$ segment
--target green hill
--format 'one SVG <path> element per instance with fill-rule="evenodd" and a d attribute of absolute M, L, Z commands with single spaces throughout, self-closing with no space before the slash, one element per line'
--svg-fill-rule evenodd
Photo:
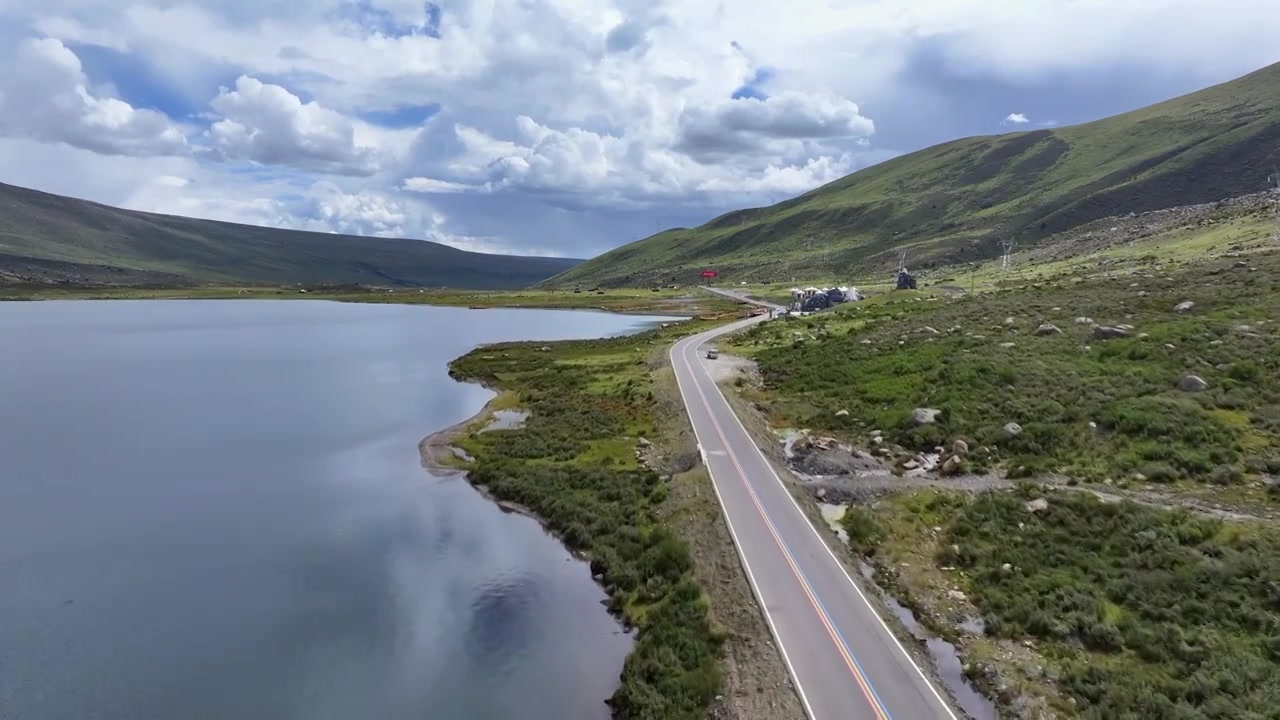
<path fill-rule="evenodd" d="M 72 285 L 179 285 L 202 284 L 251 285 L 355 285 L 505 289 L 528 287 L 582 261 L 573 259 L 498 255 L 467 252 L 429 241 L 352 236 L 278 229 L 130 211 L 0 183 L 0 283 L 56 283 Z"/>
<path fill-rule="evenodd" d="M 1280 63 L 1244 77 L 1150 107 L 1078 126 L 955 140 L 881 163 L 774 206 L 730 212 L 697 228 L 669 230 L 611 251 L 546 282 L 552 284 L 644 285 L 659 282 L 695 282 L 701 269 L 716 268 L 724 280 L 768 281 L 858 275 L 893 268 L 902 249 L 911 268 L 998 256 L 1006 238 L 1024 247 L 1051 235 L 1101 218 L 1219 200 L 1265 189 L 1274 166 L 1280 163 Z"/>

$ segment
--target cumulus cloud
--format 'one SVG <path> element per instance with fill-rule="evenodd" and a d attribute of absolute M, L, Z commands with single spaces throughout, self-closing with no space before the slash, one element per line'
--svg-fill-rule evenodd
<path fill-rule="evenodd" d="M 305 103 L 280 85 L 268 84 L 247 76 L 237 78 L 234 91 L 223 87 L 209 105 L 222 117 L 212 124 L 207 133 L 209 141 L 220 157 L 249 160 L 267 165 L 284 165 L 330 173 L 357 175 L 371 175 L 379 169 L 380 157 L 376 148 L 358 144 L 355 127 L 350 119 L 313 101 Z"/>
<path fill-rule="evenodd" d="M 1011 113 L 1002 121 L 1007 124 L 1025 124 L 1030 122 L 1029 118 L 1024 113 Z"/>
<path fill-rule="evenodd" d="M 733 207 L 782 199 L 919 143 L 927 124 L 930 138 L 984 130 L 1006 103 L 1018 103 L 1031 128 L 1031 118 L 1058 116 L 1066 123 L 1084 119 L 1090 104 L 1077 102 L 1090 81 L 1072 82 L 1058 105 L 1036 104 L 1063 78 L 1099 78 L 1117 67 L 1138 74 L 1148 92 L 1170 76 L 1200 84 L 1226 79 L 1278 59 L 1270 30 L 1280 22 L 1280 5 L 1271 0 L 1229 0 L 1231 13 L 1197 0 L 1111 0 L 1104 15 L 1056 0 L 774 1 L 742 6 L 709 0 L 528 0 L 517 3 L 459 0 L 429 5 L 418 0 L 297 0 L 290 2 L 163 0 L 0 0 L 0 53 L 14 28 L 30 28 L 74 48 L 90 43 L 129 55 L 125 63 L 183 93 L 186 106 L 212 111 L 188 136 L 209 153 L 196 155 L 201 173 L 185 167 L 156 172 L 193 180 L 164 197 L 172 210 L 182 196 L 234 199 L 289 221 L 352 228 L 342 212 L 321 212 L 320 205 L 376 208 L 375 197 L 401 203 L 427 200 L 447 213 L 453 236 L 542 245 L 573 238 L 597 250 L 668 224 L 691 224 Z M 51 104 L 29 92 L 14 111 L 9 91 L 17 72 L 0 78 L 0 133 L 58 143 L 61 124 L 33 118 L 28 108 Z M 240 181 L 210 156 L 270 165 L 273 172 L 306 171 L 285 186 L 257 184 L 244 196 L 209 189 Z M 312 186 L 325 173 L 347 195 L 367 198 L 280 210 L 302 181 L 312 199 L 330 197 Z M 118 97 L 93 83 L 136 90 L 82 54 L 90 69 L 75 81 L 95 103 Z M 376 121 L 403 106 L 441 108 L 422 128 L 379 127 Z M 923 59 L 946 82 L 922 104 L 904 90 Z M 74 142 L 110 153 L 123 147 L 112 133 L 95 132 Z M 397 223 L 391 208 L 381 226 L 423 235 L 432 224 Z M 767 67 L 770 80 L 751 97 L 731 98 Z M 971 106 L 995 95 L 1004 94 L 971 112 L 949 112 L 962 93 Z M 173 120 L 125 105 L 141 119 L 173 128 Z M 239 75 L 245 82 L 220 93 L 217 85 Z M 87 100 L 69 125 L 81 128 Z M 1097 93 L 1123 94 L 1099 81 Z"/>
<path fill-rule="evenodd" d="M 874 122 L 860 114 L 858 106 L 853 102 L 830 93 L 805 93 L 789 91 L 765 99 L 742 97 L 725 101 L 709 107 L 695 107 L 687 109 L 680 118 L 678 147 L 695 155 L 750 151 L 764 147 L 771 140 L 806 140 L 869 137 L 874 131 Z"/>
<path fill-rule="evenodd" d="M 4 73 L 0 73 L 0 134 L 54 143 L 63 143 L 105 154 L 144 156 L 172 155 L 187 152 L 185 135 L 164 114 L 144 109 L 136 109 L 122 100 L 92 91 L 78 56 L 56 38 L 25 39 L 16 46 Z"/>

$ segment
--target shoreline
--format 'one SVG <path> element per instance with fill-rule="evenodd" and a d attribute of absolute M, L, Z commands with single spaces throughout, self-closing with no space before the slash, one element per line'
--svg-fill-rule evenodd
<path fill-rule="evenodd" d="M 453 464 L 459 461 L 466 462 L 457 454 L 463 451 L 452 443 L 468 434 L 469 429 L 492 413 L 492 404 L 501 396 L 496 395 L 470 417 L 425 436 L 418 445 L 421 466 L 433 477 L 439 480 L 457 479 L 465 481 L 486 499 L 505 512 L 521 515 L 537 521 L 544 530 L 560 540 L 544 519 L 527 506 L 497 497 L 485 486 L 469 481 L 467 469 Z M 565 546 L 566 551 L 576 559 L 583 559 L 576 553 Z"/>

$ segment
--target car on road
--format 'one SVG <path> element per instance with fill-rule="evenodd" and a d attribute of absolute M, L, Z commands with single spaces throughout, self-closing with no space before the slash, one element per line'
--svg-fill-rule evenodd
<path fill-rule="evenodd" d="M 706 353 L 706 357 L 713 360 L 718 358 L 719 353 L 716 348 L 709 348 Z"/>

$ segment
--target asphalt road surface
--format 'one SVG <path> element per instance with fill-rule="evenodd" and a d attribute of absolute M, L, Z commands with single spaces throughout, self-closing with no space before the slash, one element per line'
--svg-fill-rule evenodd
<path fill-rule="evenodd" d="M 700 348 L 716 337 L 764 320 L 759 316 L 681 340 L 671 350 L 672 365 L 703 456 L 741 560 L 809 717 L 815 720 L 957 720 L 956 714 L 904 649 L 818 533 L 728 404 L 703 363 L 711 362 Z"/>

